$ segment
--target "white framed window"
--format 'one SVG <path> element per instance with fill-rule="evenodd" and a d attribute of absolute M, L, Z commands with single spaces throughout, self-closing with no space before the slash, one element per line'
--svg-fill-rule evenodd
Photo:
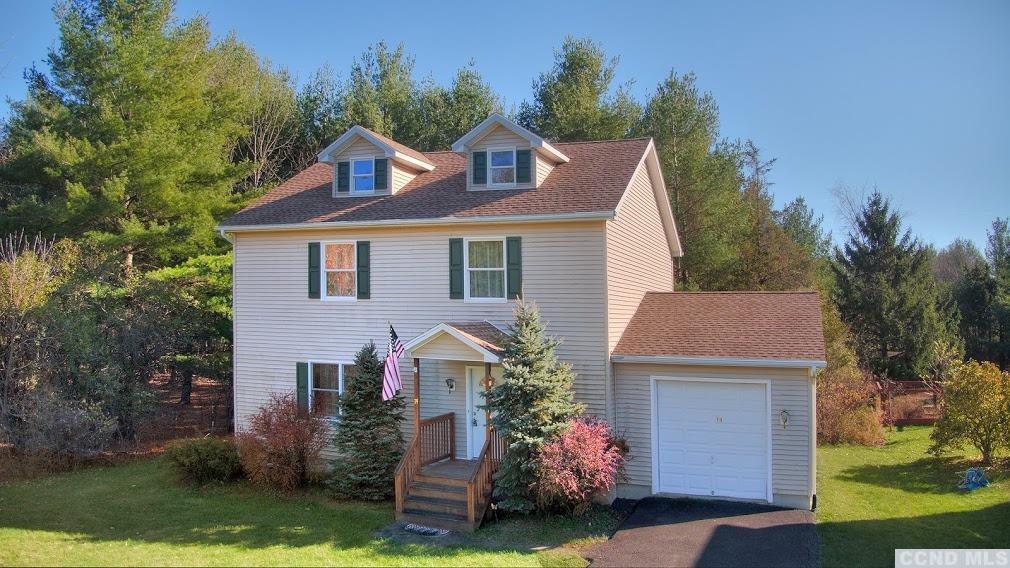
<path fill-rule="evenodd" d="M 351 189 L 352 193 L 370 193 L 374 192 L 375 186 L 374 173 L 374 158 L 350 159 L 351 175 Z"/>
<path fill-rule="evenodd" d="M 471 301 L 506 302 L 507 276 L 505 265 L 505 237 L 497 238 L 464 239 L 464 283 L 465 299 Z"/>
<path fill-rule="evenodd" d="M 339 418 L 339 398 L 343 395 L 347 377 L 356 370 L 353 364 L 341 362 L 333 362 L 315 361 L 309 363 L 309 407 L 312 414 L 321 418 L 334 419 Z"/>
<path fill-rule="evenodd" d="M 514 187 L 516 183 L 516 149 L 512 147 L 510 148 L 492 148 L 488 150 L 488 169 L 487 178 L 489 187 Z"/>
<path fill-rule="evenodd" d="M 322 257 L 321 262 L 321 287 L 324 299 L 333 300 L 355 300 L 357 296 L 357 247 L 355 241 L 323 242 L 320 248 Z"/>

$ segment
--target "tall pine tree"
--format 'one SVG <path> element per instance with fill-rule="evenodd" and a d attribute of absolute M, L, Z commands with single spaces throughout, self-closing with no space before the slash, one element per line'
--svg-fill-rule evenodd
<path fill-rule="evenodd" d="M 0 169 L 0 180 L 17 188 L 8 210 L 0 219 L 0 232 L 20 226 L 52 235 L 78 237 L 85 234 L 119 252 L 127 269 L 132 268 L 135 257 L 142 264 L 161 266 L 215 248 L 215 222 L 235 208 L 232 186 L 249 171 L 248 164 L 232 162 L 230 153 L 236 139 L 244 134 L 249 99 L 241 83 L 232 76 L 236 53 L 247 48 L 230 39 L 213 45 L 208 23 L 200 17 L 179 23 L 173 18 L 171 0 L 83 0 L 58 4 L 56 11 L 60 39 L 47 58 L 49 74 L 32 68 L 28 73 L 28 99 L 14 104 L 6 133 L 10 157 Z"/>
<path fill-rule="evenodd" d="M 503 381 L 492 388 L 486 395 L 487 406 L 495 413 L 491 421 L 499 434 L 507 438 L 508 444 L 495 485 L 494 493 L 502 509 L 524 513 L 532 511 L 535 505 L 529 489 L 536 477 L 536 455 L 544 445 L 562 432 L 570 419 L 582 412 L 582 406 L 574 401 L 573 394 L 574 373 L 569 365 L 558 361 L 554 353 L 559 341 L 546 335 L 535 304 L 521 303 L 517 308 L 503 358 Z"/>
<path fill-rule="evenodd" d="M 354 370 L 344 377 L 344 392 L 339 401 L 340 415 L 333 444 L 341 456 L 334 460 L 330 486 L 336 496 L 343 498 L 378 500 L 387 499 L 393 495 L 394 488 L 393 481 L 395 470 L 402 456 L 404 445 L 400 424 L 403 418 L 404 400 L 399 396 L 387 401 L 381 401 L 384 362 L 379 357 L 374 343 L 370 342 L 359 350 L 355 357 Z"/>
<path fill-rule="evenodd" d="M 641 108 L 628 92 L 628 85 L 622 85 L 612 92 L 611 85 L 615 77 L 617 58 L 607 58 L 601 47 L 590 39 L 584 38 L 578 39 L 568 36 L 555 54 L 554 68 L 549 72 L 542 73 L 533 85 L 533 100 L 522 104 L 518 117 L 518 123 L 541 135 L 557 141 L 574 141 L 624 138 L 634 127 L 641 113 Z"/>
<path fill-rule="evenodd" d="M 843 321 L 850 326 L 854 335 L 857 353 L 862 363 L 876 373 L 899 379 L 917 379 L 925 373 L 931 347 L 936 340 L 949 337 L 937 312 L 937 296 L 927 249 L 907 231 L 903 231 L 901 215 L 891 210 L 889 201 L 879 192 L 874 192 L 868 199 L 856 220 L 856 230 L 850 234 L 843 250 L 836 250 L 832 268 L 837 282 L 836 299 Z"/>

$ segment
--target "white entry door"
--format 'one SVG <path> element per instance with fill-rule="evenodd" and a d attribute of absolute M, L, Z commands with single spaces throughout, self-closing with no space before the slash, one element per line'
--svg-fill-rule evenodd
<path fill-rule="evenodd" d="M 655 414 L 654 491 L 666 493 L 769 500 L 770 421 L 767 383 L 660 379 L 655 380 Z"/>
<path fill-rule="evenodd" d="M 485 404 L 484 395 L 485 390 L 484 383 L 484 367 L 468 366 L 466 370 L 467 380 L 467 455 L 471 458 L 478 457 L 484 445 L 486 437 L 486 413 L 481 407 Z M 491 371 L 496 383 L 502 380 L 502 368 L 498 366 L 493 366 Z"/>

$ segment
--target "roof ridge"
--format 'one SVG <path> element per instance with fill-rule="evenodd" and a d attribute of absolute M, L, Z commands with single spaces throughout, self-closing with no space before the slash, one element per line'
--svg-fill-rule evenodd
<path fill-rule="evenodd" d="M 550 142 L 554 145 L 596 144 L 605 143 L 642 141 L 651 139 L 651 137 L 635 137 L 631 138 L 608 139 L 596 140 L 579 141 L 559 142 Z M 434 150 L 420 152 L 426 155 L 429 154 L 461 154 L 461 152 L 456 152 L 450 149 L 451 150 Z"/>
<path fill-rule="evenodd" d="M 594 140 L 580 141 L 558 142 L 552 142 L 553 144 L 558 145 L 589 144 L 621 142 L 629 142 L 647 140 L 653 138 L 648 136 L 642 136 L 644 137 L 621 138 Z"/>

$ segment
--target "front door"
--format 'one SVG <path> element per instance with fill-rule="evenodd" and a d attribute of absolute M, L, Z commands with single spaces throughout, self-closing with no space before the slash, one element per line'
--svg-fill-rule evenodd
<path fill-rule="evenodd" d="M 485 404 L 484 395 L 485 390 L 484 383 L 484 367 L 468 366 L 466 370 L 467 380 L 467 455 L 471 458 L 478 457 L 484 445 L 486 437 L 486 413 L 481 407 Z M 492 366 L 491 373 L 497 383 L 502 380 L 502 368 L 498 366 Z"/>

